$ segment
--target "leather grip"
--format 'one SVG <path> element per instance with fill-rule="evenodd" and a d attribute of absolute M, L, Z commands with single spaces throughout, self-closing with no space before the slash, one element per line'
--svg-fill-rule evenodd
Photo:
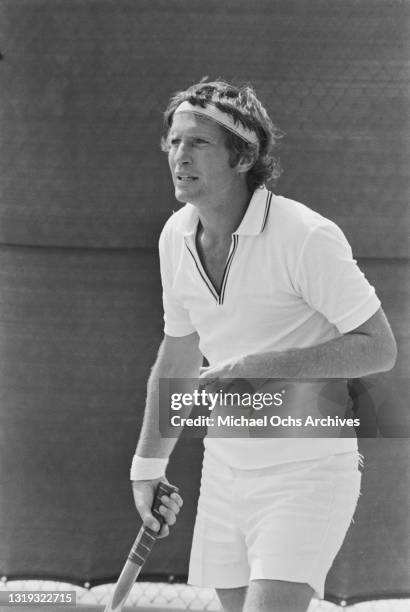
<path fill-rule="evenodd" d="M 128 560 L 142 567 L 147 559 L 157 538 L 159 532 L 156 532 L 143 525 L 132 547 L 128 557 Z M 178 492 L 178 488 L 172 485 L 160 481 L 156 489 L 152 509 L 152 513 L 159 522 L 161 526 L 164 524 L 164 518 L 158 511 L 161 504 L 161 499 L 163 495 L 169 496 L 174 492 Z"/>

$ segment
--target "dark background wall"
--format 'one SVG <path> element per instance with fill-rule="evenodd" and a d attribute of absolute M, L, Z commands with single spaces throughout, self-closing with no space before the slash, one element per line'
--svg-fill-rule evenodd
<path fill-rule="evenodd" d="M 344 229 L 365 272 L 376 287 L 399 341 L 400 357 L 394 372 L 370 380 L 379 417 L 369 433 L 393 437 L 361 442 L 369 457 L 360 512 L 328 582 L 329 597 L 342 598 L 408 593 L 410 588 L 404 568 L 408 567 L 408 444 L 409 296 L 408 201 L 409 185 L 408 44 L 409 4 L 400 0 L 276 1 L 209 0 L 204 3 L 158 0 L 0 0 L 0 219 L 0 536 L 4 552 L 0 557 L 1 575 L 54 577 L 95 582 L 118 575 L 136 528 L 127 474 L 142 416 L 146 379 L 163 331 L 156 245 L 161 226 L 175 206 L 165 159 L 159 149 L 161 115 L 170 93 L 207 76 L 252 83 L 276 122 L 287 133 L 279 153 L 285 171 L 275 191 L 302 201 L 336 221 Z M 185 575 L 198 485 L 201 444 L 185 441 L 179 446 L 171 472 L 186 496 L 185 513 L 167 544 L 153 554 L 147 573 Z"/>
<path fill-rule="evenodd" d="M 409 255 L 405 223 L 409 181 L 408 158 L 408 3 L 397 0 L 350 0 L 330 3 L 326 0 L 259 0 L 253 3 L 235 0 L 210 0 L 192 5 L 183 0 L 122 0 L 118 2 L 103 0 L 1 0 L 1 31 L 4 58 L 1 67 L 0 163 L 1 177 L 1 240 L 6 243 L 90 247 L 155 247 L 158 231 L 173 205 L 165 159 L 160 151 L 161 115 L 171 92 L 191 84 L 204 75 L 252 83 L 277 123 L 287 134 L 280 153 L 285 172 L 277 191 L 305 202 L 336 219 L 349 236 L 358 257 L 400 257 Z"/>

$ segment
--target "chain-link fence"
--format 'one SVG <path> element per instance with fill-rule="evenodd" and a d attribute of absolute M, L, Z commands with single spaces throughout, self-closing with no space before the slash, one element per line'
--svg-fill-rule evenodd
<path fill-rule="evenodd" d="M 213 589 L 192 587 L 185 584 L 153 582 L 137 582 L 131 591 L 126 605 L 130 607 L 157 612 L 161 610 L 170 612 L 188 610 L 216 612 L 221 611 L 221 607 Z M 0 585 L 0 590 L 53 591 L 72 590 L 76 592 L 77 604 L 85 606 L 99 606 L 106 605 L 110 599 L 114 588 L 114 584 L 105 584 L 91 588 L 75 586 L 67 583 L 29 580 L 25 581 L 7 581 L 3 579 Z M 363 602 L 348 606 L 343 602 L 339 605 L 326 601 L 314 599 L 311 603 L 308 612 L 340 612 L 344 610 L 351 612 L 410 612 L 410 599 L 389 599 Z"/>

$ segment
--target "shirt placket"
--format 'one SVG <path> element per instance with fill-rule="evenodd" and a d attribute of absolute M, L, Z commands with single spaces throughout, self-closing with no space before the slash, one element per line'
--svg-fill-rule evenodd
<path fill-rule="evenodd" d="M 185 241 L 186 247 L 190 254 L 195 264 L 197 270 L 201 278 L 214 298 L 216 305 L 223 305 L 225 297 L 227 281 L 234 257 L 237 250 L 239 239 L 237 234 L 232 234 L 231 244 L 224 270 L 221 285 L 219 293 L 209 278 L 203 266 L 196 249 L 195 240 L 193 235 L 185 236 Z"/>

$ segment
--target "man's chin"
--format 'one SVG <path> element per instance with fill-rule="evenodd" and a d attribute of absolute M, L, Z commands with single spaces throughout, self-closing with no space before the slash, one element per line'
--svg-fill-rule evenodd
<path fill-rule="evenodd" d="M 187 203 L 190 199 L 188 194 L 187 191 L 184 190 L 179 188 L 175 188 L 175 199 L 182 203 Z"/>

